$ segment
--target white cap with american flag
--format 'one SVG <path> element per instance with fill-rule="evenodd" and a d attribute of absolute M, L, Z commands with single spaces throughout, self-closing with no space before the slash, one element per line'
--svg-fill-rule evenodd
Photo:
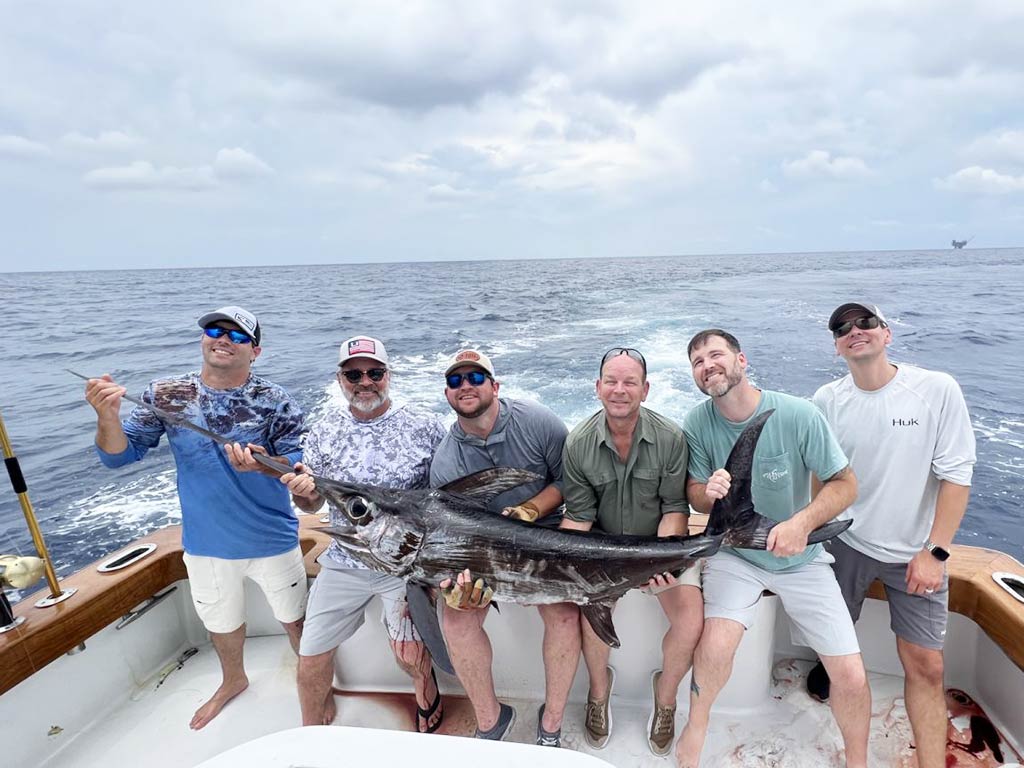
<path fill-rule="evenodd" d="M 340 348 L 339 366 L 352 359 L 365 358 L 377 361 L 387 366 L 389 362 L 387 352 L 383 343 L 375 338 L 364 336 L 355 336 L 343 342 Z"/>

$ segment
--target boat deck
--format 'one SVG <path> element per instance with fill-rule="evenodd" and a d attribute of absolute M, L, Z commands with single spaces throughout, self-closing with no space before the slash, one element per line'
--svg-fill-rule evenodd
<path fill-rule="evenodd" d="M 64 748 L 45 765 L 50 768 L 102 765 L 138 757 L 154 768 L 193 766 L 245 741 L 300 725 L 295 683 L 296 660 L 284 636 L 248 638 L 245 651 L 251 686 L 202 731 L 192 732 L 187 725 L 194 711 L 219 684 L 219 667 L 212 646 L 205 645 L 180 668 L 147 681 L 121 706 L 76 735 L 54 731 L 51 739 L 69 738 Z M 713 719 L 703 764 L 721 766 L 841 766 L 841 740 L 828 707 L 812 700 L 802 687 L 810 662 L 779 658 L 773 669 L 772 696 L 765 706 L 739 715 L 724 713 Z M 582 707 L 571 704 L 563 729 L 563 747 L 589 753 L 616 766 L 661 766 L 674 764 L 670 759 L 652 756 L 645 743 L 649 708 L 612 696 L 614 735 L 605 750 L 591 750 L 582 736 Z M 873 710 L 871 744 L 872 764 L 882 766 L 914 766 L 909 725 L 902 701 L 902 678 L 872 673 Z M 351 692 L 339 695 L 337 725 L 414 731 L 415 701 L 410 692 Z M 445 696 L 446 717 L 440 733 L 461 736 L 471 736 L 475 725 L 467 699 L 454 694 Z M 518 714 L 511 740 L 531 745 L 535 732 L 538 701 L 510 699 Z M 457 689 L 457 682 L 441 679 L 442 690 Z M 678 713 L 677 729 L 685 716 Z"/>

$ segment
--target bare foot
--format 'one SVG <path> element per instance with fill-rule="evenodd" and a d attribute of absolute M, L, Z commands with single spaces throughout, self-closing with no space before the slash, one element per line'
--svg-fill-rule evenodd
<path fill-rule="evenodd" d="M 244 679 L 238 682 L 230 684 L 223 682 L 213 696 L 196 711 L 190 723 L 190 728 L 194 730 L 201 729 L 217 716 L 224 706 L 248 687 L 248 680 Z"/>
<path fill-rule="evenodd" d="M 331 725 L 335 719 L 337 712 L 337 707 L 334 698 L 335 689 L 332 688 L 332 690 L 328 692 L 324 705 L 322 725 Z"/>
<path fill-rule="evenodd" d="M 677 742 L 675 752 L 678 768 L 697 768 L 699 764 L 706 733 L 688 724 L 684 728 Z"/>

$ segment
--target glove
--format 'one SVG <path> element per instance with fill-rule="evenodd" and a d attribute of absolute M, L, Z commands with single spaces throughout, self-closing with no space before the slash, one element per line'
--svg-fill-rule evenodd
<path fill-rule="evenodd" d="M 540 510 L 531 502 L 526 502 L 520 505 L 506 508 L 502 510 L 502 514 L 511 518 L 520 520 L 531 523 L 536 521 L 540 515 Z"/>
<path fill-rule="evenodd" d="M 482 578 L 478 578 L 471 584 L 461 584 L 454 580 L 446 587 L 441 587 L 440 592 L 448 606 L 456 610 L 472 610 L 485 608 L 490 604 L 494 590 L 487 586 Z"/>

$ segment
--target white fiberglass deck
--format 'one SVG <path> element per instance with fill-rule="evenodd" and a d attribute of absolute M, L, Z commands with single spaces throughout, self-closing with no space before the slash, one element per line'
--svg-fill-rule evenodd
<path fill-rule="evenodd" d="M 88 641 L 85 652 L 59 659 L 0 698 L 0 719 L 6 732 L 15 733 L 8 764 L 71 768 L 139 763 L 156 768 L 194 766 L 251 740 L 300 726 L 295 682 L 296 658 L 264 603 L 253 601 L 244 658 L 251 685 L 202 731 L 194 732 L 187 727 L 193 713 L 221 681 L 216 656 L 193 612 L 186 582 L 179 582 L 175 595 L 120 632 L 112 624 Z M 734 674 L 716 705 L 703 761 L 704 766 L 785 766 L 815 768 L 842 765 L 840 737 L 828 707 L 812 700 L 804 690 L 804 678 L 811 665 L 805 650 L 788 644 L 788 626 L 775 598 L 764 598 L 757 623 L 741 643 Z M 591 751 L 581 733 L 587 674 L 581 664 L 563 728 L 563 747 L 588 753 L 621 768 L 674 765 L 673 759 L 652 756 L 646 743 L 651 671 L 657 665 L 664 618 L 651 599 L 630 593 L 614 615 L 623 647 L 611 656 L 618 673 L 612 704 L 613 734 L 607 749 Z M 415 706 L 410 684 L 391 659 L 378 617 L 380 607 L 371 602 L 364 627 L 342 648 L 337 660 L 338 681 L 351 692 L 337 697 L 339 726 L 413 731 Z M 947 683 L 979 697 L 997 727 L 1019 747 L 1024 727 L 1024 674 L 971 621 L 952 615 L 947 646 Z M 858 629 L 870 673 L 873 701 L 871 765 L 913 768 L 915 761 L 885 604 L 870 600 Z M 487 621 L 495 652 L 495 675 L 500 697 L 515 706 L 518 717 L 510 740 L 533 745 L 543 673 L 540 657 L 540 623 L 535 610 L 508 606 Z M 445 700 L 444 734 L 467 737 L 474 731 L 473 715 L 456 679 L 438 673 Z M 286 764 L 268 754 L 263 762 L 245 758 L 246 767 L 301 765 L 307 768 L 364 764 L 340 755 L 337 762 L 303 761 L 299 753 Z M 382 766 L 396 764 L 387 747 L 396 736 L 381 734 L 381 751 L 364 762 Z M 530 746 L 537 768 L 551 764 L 553 750 Z M 178 669 L 168 662 L 193 645 L 199 650 Z M 677 732 L 685 719 L 687 678 L 681 687 Z M 1013 748 L 1003 741 L 1005 765 L 1017 764 Z M 992 765 L 964 754 L 954 765 Z M 460 764 L 458 754 L 449 762 L 427 762 L 428 746 L 419 765 Z M 497 767 L 502 761 L 488 759 L 480 762 Z"/>
<path fill-rule="evenodd" d="M 195 733 L 187 727 L 193 712 L 219 684 L 219 666 L 209 644 L 156 687 L 156 679 L 139 688 L 127 702 L 79 734 L 46 766 L 53 768 L 96 766 L 140 758 L 151 768 L 193 766 L 245 741 L 300 725 L 294 678 L 296 661 L 284 636 L 250 638 L 246 646 L 246 663 L 251 685 L 206 728 Z M 840 739 L 828 708 L 812 700 L 803 689 L 803 679 L 810 662 L 781 660 L 775 664 L 772 697 L 764 708 L 741 717 L 724 715 L 714 719 L 703 763 L 715 766 L 839 766 Z M 651 755 L 645 737 L 649 708 L 612 697 L 614 733 L 606 750 L 592 751 L 582 737 L 582 706 L 572 705 L 562 729 L 565 748 L 588 752 L 616 766 L 667 765 L 671 761 Z M 871 752 L 876 766 L 912 765 L 909 727 L 902 705 L 902 679 L 872 673 L 873 711 Z M 338 725 L 413 730 L 415 701 L 410 693 L 356 693 L 337 697 Z M 474 728 L 471 710 L 463 696 L 449 695 L 445 697 L 446 715 L 441 733 L 469 736 Z M 517 709 L 517 721 L 510 741 L 532 744 L 539 701 L 509 700 Z M 442 680 L 442 688 L 453 688 L 451 682 Z M 677 729 L 684 718 L 678 714 Z"/>

